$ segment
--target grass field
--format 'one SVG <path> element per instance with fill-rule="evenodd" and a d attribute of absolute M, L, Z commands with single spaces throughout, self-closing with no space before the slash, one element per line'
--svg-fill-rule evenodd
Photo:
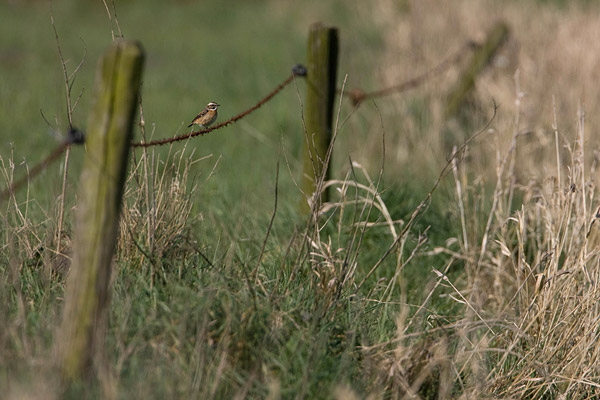
<path fill-rule="evenodd" d="M 506 21 L 512 36 L 478 80 L 459 118 L 444 118 L 445 99 L 469 61 L 469 53 L 438 76 L 409 91 L 365 102 L 355 110 L 348 98 L 335 113 L 342 120 L 333 152 L 331 178 L 336 180 L 332 207 L 313 219 L 298 212 L 302 196 L 296 184 L 302 176 L 304 83 L 300 78 L 271 101 L 236 124 L 188 142 L 134 153 L 131 159 L 112 281 L 112 294 L 105 347 L 95 360 L 93 379 L 62 386 L 55 352 L 72 249 L 79 174 L 85 149 L 71 148 L 64 206 L 61 201 L 64 157 L 0 206 L 0 393 L 10 399 L 87 398 L 318 398 L 355 399 L 420 398 L 598 398 L 600 394 L 600 309 L 597 180 L 600 96 L 597 87 L 599 59 L 600 9 L 592 2 L 463 0 L 446 4 L 436 0 L 192 2 L 118 1 L 110 17 L 102 1 L 53 1 L 52 12 L 69 73 L 86 57 L 72 87 L 73 101 L 82 93 L 72 117 L 75 127 L 86 128 L 97 60 L 120 28 L 125 38 L 140 40 L 147 53 L 141 94 L 146 135 L 158 139 L 187 132 L 187 123 L 210 101 L 220 102 L 219 122 L 249 107 L 289 75 L 292 65 L 305 62 L 308 26 L 318 20 L 340 28 L 339 86 L 347 78 L 347 88 L 379 89 L 413 78 L 450 56 L 468 41 L 481 42 L 496 21 Z M 48 154 L 68 127 L 64 81 L 48 1 L 4 1 L 0 3 L 0 167 L 0 188 Z M 499 107 L 491 124 L 450 163 L 451 150 L 481 129 L 492 115 L 494 101 Z M 57 238 L 58 216 L 65 210 L 63 233 Z"/>

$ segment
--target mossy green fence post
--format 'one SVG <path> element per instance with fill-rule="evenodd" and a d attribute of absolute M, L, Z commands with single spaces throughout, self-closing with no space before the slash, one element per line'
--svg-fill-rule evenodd
<path fill-rule="evenodd" d="M 144 60 L 144 53 L 140 43 L 120 40 L 113 43 L 101 58 L 96 75 L 94 102 L 88 121 L 86 143 L 86 154 L 83 169 L 81 173 L 73 250 L 73 259 L 67 282 L 63 320 L 57 339 L 59 361 L 64 379 L 68 382 L 83 377 L 92 371 L 93 359 L 103 347 L 104 333 L 109 304 L 111 267 L 117 236 L 120 212 L 128 158 Z"/>
<path fill-rule="evenodd" d="M 474 86 L 477 77 L 493 59 L 495 55 L 507 39 L 509 35 L 509 27 L 503 22 L 498 22 L 489 33 L 483 45 L 475 51 L 468 65 L 462 74 L 457 83 L 449 93 L 447 99 L 445 114 L 446 118 L 450 118 L 456 115 L 467 98 Z"/>
<path fill-rule="evenodd" d="M 319 179 L 328 180 L 329 165 L 326 165 L 327 152 L 331 141 L 332 133 L 334 102 L 336 94 L 336 84 L 338 60 L 338 32 L 336 28 L 323 26 L 320 22 L 310 26 L 308 43 L 307 62 L 306 92 L 305 115 L 306 135 L 304 140 L 302 190 L 309 199 L 303 198 L 301 204 L 301 211 L 305 213 L 310 212 L 310 203 L 306 200 L 311 199 L 320 203 L 328 200 L 326 190 L 320 198 L 312 196 L 318 188 Z"/>

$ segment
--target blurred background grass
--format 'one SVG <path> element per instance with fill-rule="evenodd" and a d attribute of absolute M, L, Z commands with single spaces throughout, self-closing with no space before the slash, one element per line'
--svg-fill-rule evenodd
<path fill-rule="evenodd" d="M 585 82 L 594 77 L 593 41 L 595 14 L 581 3 L 493 2 L 475 5 L 466 0 L 447 8 L 431 0 L 414 4 L 409 1 L 380 1 L 367 5 L 360 2 L 306 1 L 299 4 L 269 1 L 243 2 L 145 2 L 125 1 L 117 3 L 117 15 L 125 38 L 140 40 L 148 52 L 142 94 L 148 134 L 162 138 L 185 132 L 185 126 L 210 100 L 221 103 L 220 121 L 253 104 L 289 73 L 292 64 L 304 61 L 308 25 L 318 20 L 339 27 L 341 37 L 339 81 L 348 73 L 348 87 L 372 90 L 401 82 L 436 64 L 469 40 L 481 40 L 494 21 L 504 18 L 513 29 L 513 38 L 495 64 L 479 80 L 472 110 L 489 116 L 493 98 L 503 110 L 494 124 L 501 133 L 496 140 L 502 144 L 508 142 L 507 126 L 513 123 L 515 92 L 513 73 L 519 64 L 521 73 L 523 124 L 535 141 L 543 141 L 552 113 L 552 94 L 568 92 L 557 100 L 559 122 L 572 126 L 580 99 L 592 110 L 598 99 Z M 40 1 L 1 2 L 2 13 L 0 59 L 1 86 L 0 97 L 0 127 L 3 132 L 0 154 L 6 158 L 13 147 L 15 161 L 32 163 L 41 158 L 56 141 L 55 136 L 66 129 L 64 86 L 49 16 L 49 3 Z M 270 207 L 263 194 L 272 192 L 275 165 L 283 150 L 290 161 L 292 175 L 284 173 L 281 180 L 283 204 L 293 204 L 298 195 L 291 178 L 299 179 L 300 169 L 298 162 L 302 140 L 301 104 L 304 91 L 303 82 L 298 82 L 299 97 L 294 88 L 287 89 L 260 111 L 236 125 L 190 143 L 198 156 L 212 155 L 212 160 L 195 168 L 204 177 L 218 158 L 223 157 L 207 187 L 203 205 L 227 203 L 228 210 L 244 207 L 265 212 Z M 414 182 L 414 174 L 433 179 L 447 158 L 440 110 L 445 96 L 461 68 L 452 68 L 447 74 L 426 84 L 423 88 L 377 101 L 378 112 L 371 103 L 364 105 L 349 121 L 336 149 L 334 176 L 342 176 L 348 168 L 348 155 L 374 171 L 380 166 L 382 129 L 387 132 L 386 177 L 393 183 Z M 54 2 L 56 25 L 71 72 L 87 50 L 87 57 L 72 91 L 75 95 L 84 90 L 73 120 L 76 126 L 85 128 L 97 58 L 111 40 L 111 23 L 102 2 Z M 490 146 L 483 145 L 473 154 L 475 167 L 491 169 L 495 142 Z M 524 153 L 523 160 L 535 175 L 537 160 Z M 60 179 L 55 166 L 42 180 Z M 80 165 L 81 152 L 74 151 L 73 171 Z M 41 109 L 57 131 L 47 126 L 39 114 Z M 34 197 L 43 202 L 36 192 L 41 187 L 33 183 Z M 460 128 L 465 137 L 474 127 Z M 70 173 L 71 182 L 75 183 L 78 173 Z M 416 152 L 422 156 L 417 160 L 410 156 Z M 351 110 L 346 104 L 342 117 Z M 44 183 L 42 193 L 49 191 Z M 49 202 L 57 193 L 50 193 Z"/>
<path fill-rule="evenodd" d="M 306 34 L 310 23 L 319 20 L 338 25 L 345 36 L 342 42 L 342 73 L 348 70 L 348 58 L 357 51 L 366 59 L 373 57 L 383 44 L 375 28 L 353 23 L 360 19 L 360 13 L 338 3 L 305 2 L 301 5 L 280 4 L 276 2 L 171 2 L 125 2 L 118 4 L 117 15 L 125 37 L 141 41 L 148 54 L 143 85 L 143 102 L 147 128 L 157 138 L 184 132 L 189 121 L 211 100 L 221 103 L 220 121 L 251 105 L 289 74 L 292 65 L 305 60 Z M 57 117 L 60 130 L 66 127 L 64 88 L 47 2 L 18 2 L 14 4 L 2 3 L 2 75 L 9 78 L 2 81 L 2 129 L 6 134 L 1 149 L 3 155 L 7 155 L 12 142 L 16 160 L 35 161 L 53 142 L 53 134 L 40 115 L 40 108 L 51 122 Z M 288 148 L 293 161 L 298 156 L 302 129 L 297 95 L 293 89 L 286 91 L 261 112 L 235 126 L 192 144 L 198 153 L 224 157 L 217 172 L 222 191 L 231 191 L 231 199 L 247 194 L 257 207 L 264 203 L 252 195 L 263 191 L 247 188 L 264 188 L 266 183 L 259 177 L 272 175 L 281 143 Z M 102 2 L 77 2 L 61 1 L 52 5 L 64 55 L 70 60 L 68 67 L 72 70 L 87 49 L 87 58 L 74 86 L 74 93 L 84 92 L 74 116 L 76 126 L 85 127 L 95 68 L 98 57 L 111 40 L 111 26 Z M 344 29 L 344 24 L 353 25 L 359 29 Z"/>
<path fill-rule="evenodd" d="M 468 122 L 450 126 L 460 138 L 472 134 L 491 113 L 492 98 L 501 106 L 490 133 L 471 146 L 460 177 L 475 183 L 469 188 L 473 242 L 486 222 L 483 211 L 489 208 L 499 152 L 505 151 L 515 130 L 519 131 L 515 185 L 544 182 L 556 168 L 553 126 L 555 109 L 563 144 L 575 139 L 578 107 L 593 111 L 600 105 L 596 82 L 598 78 L 600 18 L 597 6 L 589 2 L 538 1 L 389 1 L 173 1 L 117 1 L 117 17 L 125 38 L 141 40 L 147 54 L 142 97 L 147 134 L 158 139 L 184 133 L 190 120 L 211 100 L 220 103 L 220 122 L 253 104 L 289 74 L 292 65 L 304 62 L 309 24 L 318 21 L 340 28 L 339 81 L 347 74 L 349 88 L 378 89 L 409 79 L 437 64 L 469 40 L 481 41 L 495 21 L 503 18 L 512 29 L 511 39 L 489 69 L 480 77 L 467 110 Z M 258 111 L 234 125 L 172 148 L 205 159 L 189 167 L 201 186 L 194 193 L 192 215 L 186 228 L 217 268 L 209 267 L 199 255 L 180 254 L 176 244 L 162 260 L 169 283 L 155 284 L 143 273 L 142 258 L 119 259 L 108 343 L 117 364 L 113 372 L 127 393 L 161 398 L 183 394 L 200 379 L 191 375 L 190 364 L 211 361 L 186 358 L 201 346 L 199 329 L 216 353 L 213 342 L 226 336 L 235 350 L 222 349 L 239 363 L 227 371 L 226 382 L 235 382 L 238 390 L 255 373 L 242 365 L 262 350 L 267 371 L 261 373 L 281 386 L 284 398 L 306 389 L 308 396 L 323 397 L 338 380 L 355 383 L 357 392 L 367 394 L 372 377 L 364 375 L 353 351 L 353 339 L 369 344 L 394 337 L 401 294 L 409 305 L 421 304 L 433 265 L 440 269 L 450 257 L 431 251 L 461 236 L 454 183 L 445 181 L 407 241 L 403 255 L 410 254 L 422 232 L 428 230 L 427 254 L 421 254 L 402 271 L 402 283 L 386 295 L 391 302 L 360 308 L 349 299 L 337 319 L 315 327 L 306 313 L 313 308 L 309 287 L 297 282 L 292 295 L 253 314 L 243 271 L 255 263 L 273 207 L 276 163 L 280 161 L 279 208 L 263 272 L 267 281 L 285 278 L 292 260 L 286 259 L 286 247 L 303 222 L 297 211 L 300 195 L 292 180 L 300 178 L 304 82 L 299 80 Z M 446 124 L 441 115 L 445 97 L 467 60 L 414 91 L 364 103 L 343 125 L 334 155 L 333 177 L 344 178 L 350 159 L 360 162 L 374 178 L 382 162 L 382 137 L 385 133 L 385 165 L 382 196 L 394 220 L 406 219 L 429 190 L 447 159 Z M 0 3 L 0 155 L 6 164 L 9 158 L 32 165 L 59 142 L 55 136 L 67 128 L 64 84 L 47 1 L 4 1 Z M 3 355 L 5 372 L 35 376 L 36 359 L 49 348 L 62 294 L 62 281 L 48 281 L 23 267 L 24 298 L 30 301 L 23 324 L 13 294 L 1 294 L 10 303 L 1 313 L 13 322 Z M 87 56 L 73 89 L 75 96 L 84 91 L 73 118 L 76 127 L 86 128 L 96 62 L 117 29 L 101 1 L 64 1 L 52 2 L 56 28 L 71 72 L 86 51 Z M 52 232 L 55 203 L 61 187 L 60 162 L 43 173 L 19 199 L 32 198 L 29 213 L 39 232 Z M 385 226 L 368 230 L 359 259 L 362 267 L 373 265 L 392 240 Z M 72 231 L 72 213 L 83 152 L 75 147 L 70 156 L 67 231 Z M 440 320 L 453 320 L 457 304 L 437 295 L 429 305 Z M 396 264 L 386 262 L 369 283 L 366 297 L 381 290 L 381 280 L 394 276 Z M 599 116 L 588 112 L 586 146 L 596 149 Z M 271 344 L 260 341 L 275 320 L 282 327 Z M 272 392 L 267 377 L 252 393 L 258 398 Z M 305 366 L 313 363 L 316 353 L 321 355 L 308 382 L 302 381 Z M 43 264 L 35 250 L 22 261 L 27 267 Z M 340 111 L 343 119 L 353 111 L 347 100 Z M 463 283 L 459 261 L 450 273 Z M 3 260 L 11 258 L 9 244 L 3 244 Z M 169 148 L 160 148 L 156 155 L 166 161 Z M 41 109 L 54 127 L 48 127 L 39 114 Z M 595 159 L 594 151 L 586 152 L 587 161 Z M 20 164 L 15 174 L 21 176 L 26 169 Z M 350 229 L 337 238 L 343 244 Z M 221 386 L 216 393 L 233 394 Z M 519 125 L 515 126 L 518 99 Z"/>

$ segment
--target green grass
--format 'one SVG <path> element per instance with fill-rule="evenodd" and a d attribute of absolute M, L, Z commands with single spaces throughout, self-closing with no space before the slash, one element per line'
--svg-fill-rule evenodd
<path fill-rule="evenodd" d="M 149 133 L 155 127 L 154 137 L 166 137 L 185 132 L 190 119 L 211 100 L 221 103 L 220 121 L 253 104 L 289 74 L 292 64 L 305 61 L 305 44 L 308 23 L 322 18 L 333 24 L 341 22 L 334 4 L 321 7 L 321 14 L 307 19 L 306 25 L 295 21 L 294 16 L 310 5 L 297 6 L 278 15 L 275 11 L 277 4 L 267 2 L 230 4 L 219 2 L 212 4 L 210 13 L 202 13 L 203 5 L 183 2 L 173 4 L 126 2 L 118 5 L 118 17 L 125 37 L 142 41 L 147 53 L 143 87 L 144 112 Z M 32 5 L 2 5 L 3 24 L 1 30 L 3 37 L 12 38 L 3 53 L 2 74 L 13 79 L 3 80 L 2 113 L 3 129 L 7 134 L 0 148 L 3 155 L 8 154 L 10 142 L 15 145 L 15 160 L 32 162 L 45 152 L 53 141 L 50 130 L 40 116 L 40 108 L 52 123 L 57 116 L 61 130 L 67 125 L 64 98 L 64 87 L 46 2 L 37 2 Z M 301 116 L 295 89 L 288 89 L 262 110 L 263 116 L 253 115 L 237 125 L 193 143 L 200 155 L 223 156 L 217 175 L 222 198 L 238 198 L 248 194 L 247 187 L 261 188 L 254 193 L 260 193 L 272 183 L 264 178 L 274 171 L 281 144 L 285 147 L 294 159 L 298 157 L 302 136 L 291 132 L 301 132 Z M 76 97 L 81 88 L 86 89 L 74 116 L 76 126 L 85 128 L 96 62 L 102 50 L 110 43 L 111 33 L 106 13 L 101 2 L 86 4 L 64 2 L 54 5 L 55 18 L 65 57 L 71 60 L 67 66 L 71 72 L 87 47 L 87 59 L 73 89 Z M 352 54 L 353 43 L 352 36 L 360 36 L 360 31 L 343 38 L 342 54 Z M 288 186 L 281 193 L 294 195 L 289 178 L 281 181 Z M 249 197 L 249 202 L 254 206 L 265 204 L 261 199 Z M 80 164 L 80 158 L 75 154 L 75 170 Z M 239 180 L 241 170 L 251 172 Z M 362 39 L 365 45 L 378 40 Z M 267 25 L 266 15 L 272 15 Z M 32 25 L 37 29 L 22 29 Z"/>
<path fill-rule="evenodd" d="M 558 398 L 560 394 L 594 397 L 595 389 L 580 382 L 596 381 L 594 345 L 585 346 L 584 339 L 598 336 L 593 327 L 596 289 L 589 286 L 583 271 L 595 275 L 594 234 L 586 235 L 582 226 L 590 228 L 582 203 L 590 210 L 597 206 L 592 192 L 588 199 L 546 186 L 515 186 L 516 173 L 503 172 L 497 193 L 491 153 L 507 154 L 492 134 L 473 144 L 459 167 L 468 249 L 464 242 L 459 204 L 452 172 L 445 177 L 423 212 L 403 231 L 445 164 L 444 146 L 435 143 L 447 126 L 436 119 L 435 110 L 446 84 L 435 83 L 421 92 L 364 103 L 341 128 L 334 154 L 332 177 L 343 179 L 352 159 L 365 165 L 364 172 L 356 165 L 349 179 L 369 186 L 366 172 L 375 183 L 383 160 L 385 166 L 378 192 L 401 237 L 388 254 L 394 238 L 381 210 L 350 202 L 368 194 L 349 188 L 344 203 L 324 214 L 316 227 L 297 211 L 301 196 L 295 184 L 301 173 L 303 80 L 298 80 L 261 109 L 234 125 L 192 141 L 150 150 L 149 176 L 145 176 L 143 152 L 136 149 L 126 190 L 121 230 L 115 260 L 104 358 L 98 358 L 93 380 L 60 387 L 53 351 L 63 308 L 67 267 L 54 251 L 62 173 L 60 162 L 47 169 L 12 201 L 0 205 L 0 322 L 0 391 L 14 398 L 39 398 L 41 392 L 64 398 L 344 398 L 339 391 L 348 386 L 358 397 L 398 398 L 413 392 L 424 398 L 499 396 Z M 126 38 L 140 40 L 147 52 L 142 91 L 146 133 L 158 139 L 184 133 L 189 120 L 209 101 L 220 102 L 219 122 L 249 107 L 289 75 L 291 66 L 304 61 L 308 25 L 319 20 L 340 27 L 340 83 L 348 72 L 348 87 L 379 88 L 388 69 L 391 24 L 385 18 L 413 18 L 410 5 L 381 2 L 368 14 L 364 3 L 310 1 L 292 5 L 276 1 L 232 2 L 117 2 L 118 20 Z M 0 155 L 7 169 L 12 156 L 18 176 L 56 145 L 55 130 L 62 133 L 67 126 L 64 84 L 47 2 L 0 3 L 0 77 L 0 121 Z M 84 89 L 73 124 L 85 129 L 97 60 L 111 41 L 111 26 L 102 2 L 63 1 L 53 4 L 53 12 L 68 70 L 72 72 L 86 50 L 86 60 L 73 87 L 75 98 Z M 74 210 L 84 148 L 73 148 L 70 160 L 63 245 L 69 258 L 74 240 Z M 495 135 L 511 135 L 512 110 L 500 110 Z M 479 127 L 482 117 L 468 112 L 466 124 L 452 127 L 467 136 Z M 155 228 L 148 229 L 147 188 L 157 201 Z M 566 177 L 576 179 L 584 159 L 575 155 Z M 550 280 L 543 298 L 532 282 L 541 275 Z M 562 246 L 560 256 L 542 263 L 543 254 L 553 246 Z M 268 238 L 267 233 L 278 187 L 276 216 Z M 353 112 L 349 104 L 342 105 L 341 120 Z M 526 220 L 527 236 L 518 230 L 519 219 Z M 40 115 L 40 108 L 54 126 L 49 128 Z M 385 133 L 386 159 L 379 151 Z M 381 260 L 381 264 L 367 280 L 367 272 Z M 473 99 L 480 110 L 488 99 Z M 494 204 L 492 224 L 485 227 Z M 431 270 L 447 271 L 443 279 Z"/>
<path fill-rule="evenodd" d="M 299 177 L 298 161 L 302 140 L 301 108 L 294 86 L 239 124 L 190 143 L 196 157 L 213 156 L 191 167 L 190 173 L 203 183 L 219 158 L 213 177 L 194 193 L 193 213 L 203 218 L 171 241 L 154 267 L 138 255 L 117 260 L 107 347 L 109 359 L 119 365 L 118 380 L 125 393 L 156 397 L 185 397 L 210 390 L 211 376 L 217 375 L 216 397 L 227 398 L 238 392 L 248 379 L 263 383 L 266 375 L 279 382 L 284 398 L 304 391 L 309 398 L 328 396 L 329 388 L 339 381 L 352 382 L 356 373 L 356 338 L 374 317 L 364 319 L 364 328 L 350 322 L 365 312 L 354 304 L 344 304 L 334 323 L 327 320 L 319 300 L 314 298 L 312 272 L 300 270 L 288 290 L 291 296 L 279 292 L 288 279 L 297 248 L 291 248 L 289 260 L 283 258 L 293 225 L 302 230 L 297 210 L 300 197 L 287 170 L 283 152 L 287 155 L 294 180 Z M 305 60 L 305 41 L 309 23 L 319 19 L 342 24 L 355 18 L 348 8 L 339 16 L 336 3 L 321 8 L 320 14 L 306 20 L 306 25 L 296 22 L 293 12 L 276 13 L 277 3 L 240 3 L 234 6 L 218 2 L 211 5 L 212 13 L 202 14 L 203 5 L 124 2 L 118 5 L 118 16 L 125 37 L 139 39 L 148 53 L 143 81 L 143 103 L 148 135 L 154 130 L 155 139 L 184 132 L 189 119 L 209 101 L 219 101 L 221 120 L 251 105 L 289 74 L 291 66 Z M 61 129 L 66 127 L 64 88 L 46 3 L 4 6 L 0 14 L 7 16 L 2 29 L 5 37 L 21 32 L 4 52 L 11 62 L 1 67 L 14 78 L 3 82 L 4 91 L 19 97 L 2 96 L 2 130 L 11 133 L 0 149 L 5 158 L 12 142 L 15 159 L 35 163 L 55 141 L 38 112 L 41 108 L 52 123 L 55 114 Z M 71 72 L 86 48 L 86 60 L 72 91 L 85 90 L 73 117 L 76 126 L 85 127 L 96 61 L 111 39 L 110 27 L 101 3 L 86 5 L 62 3 L 54 5 L 54 14 L 63 52 Z M 7 284 L 1 292 L 8 296 L 7 320 L 15 320 L 20 297 L 29 306 L 24 324 L 15 324 L 32 338 L 45 338 L 38 351 L 47 356 L 62 303 L 64 278 L 47 274 L 44 260 L 34 253 L 25 260 L 16 289 Z M 280 161 L 279 209 L 260 271 L 274 297 L 269 298 L 249 286 L 246 274 L 254 268 L 273 206 L 276 162 Z M 31 184 L 31 196 L 45 209 L 53 206 L 61 184 L 56 165 Z M 77 148 L 72 151 L 69 192 L 74 192 L 83 152 Z M 363 28 L 351 34 L 362 38 L 362 44 L 380 42 L 376 31 Z M 14 343 L 12 363 L 28 365 L 27 355 Z M 229 352 L 232 364 L 222 373 L 215 371 L 222 355 L 219 351 Z M 342 41 L 342 60 L 356 48 L 366 48 L 348 39 Z M 261 398 L 269 392 L 264 383 L 252 385 L 252 394 Z M 31 215 L 51 232 L 53 218 Z M 88 386 L 70 388 L 69 397 L 77 398 Z M 213 265 L 209 265 L 195 250 L 208 256 Z M 167 149 L 159 149 L 157 155 L 165 160 Z M 131 346 L 131 355 L 121 358 L 126 347 Z M 9 263 L 8 254 L 2 264 L 6 273 Z M 37 27 L 28 31 L 19 27 L 26 24 Z M 68 212 L 67 231 L 73 230 Z M 68 204 L 74 204 L 73 196 L 69 195 Z M 188 245 L 191 239 L 200 249 Z M 142 231 L 137 239 L 144 244 Z M 305 91 L 300 80 L 298 90 Z"/>

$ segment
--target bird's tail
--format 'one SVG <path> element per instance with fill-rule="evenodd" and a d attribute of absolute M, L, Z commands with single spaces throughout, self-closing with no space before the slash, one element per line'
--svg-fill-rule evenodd
<path fill-rule="evenodd" d="M 192 123 L 187 126 L 190 127 L 191 127 L 195 124 Z"/>

